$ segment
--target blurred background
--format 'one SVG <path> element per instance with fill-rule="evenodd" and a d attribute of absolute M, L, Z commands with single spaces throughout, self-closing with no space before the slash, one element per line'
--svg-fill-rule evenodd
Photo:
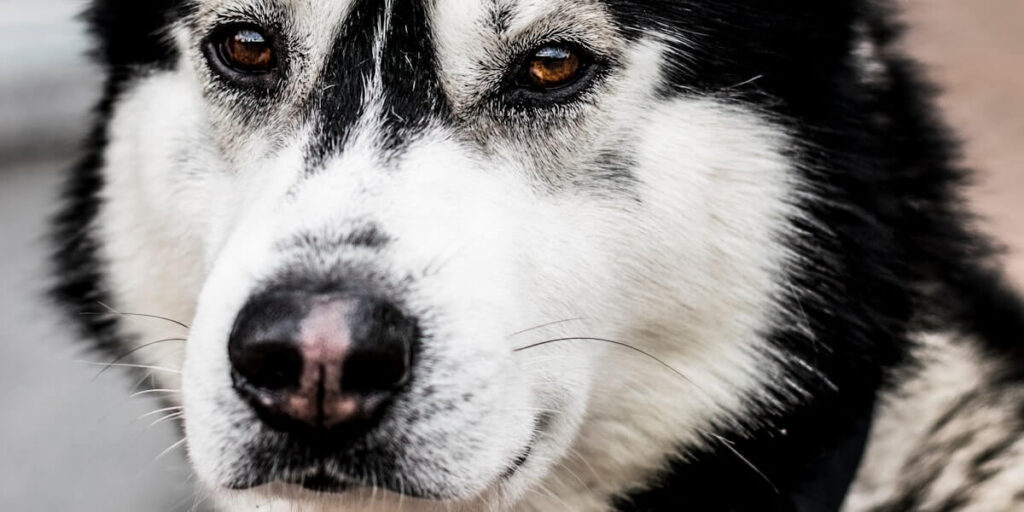
<path fill-rule="evenodd" d="M 127 512 L 190 510 L 194 504 L 189 472 L 179 449 L 156 459 L 180 435 L 167 423 L 150 426 L 160 415 L 140 417 L 161 407 L 144 397 L 128 398 L 137 381 L 115 371 L 99 374 L 101 357 L 83 350 L 83 345 L 54 319 L 56 314 L 40 297 L 45 286 L 45 222 L 55 205 L 55 190 L 88 124 L 88 109 L 96 98 L 101 77 L 83 56 L 88 41 L 74 16 L 84 8 L 84 0 L 0 0 L 0 121 L 0 286 L 0 419 L 0 509 L 24 511 L 84 511 Z M 930 76 L 945 90 L 940 101 L 949 122 L 966 140 L 966 162 L 980 172 L 970 195 L 976 210 L 986 217 L 985 227 L 1008 247 L 1007 267 L 1013 279 L 1024 286 L 1024 29 L 1024 0 L 902 0 L 911 29 L 907 42 L 908 51 L 926 65 Z"/>

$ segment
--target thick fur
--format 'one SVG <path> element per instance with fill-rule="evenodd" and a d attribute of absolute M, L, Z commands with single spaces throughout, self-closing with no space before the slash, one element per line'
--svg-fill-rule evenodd
<path fill-rule="evenodd" d="M 956 146 L 933 112 L 928 87 L 898 51 L 894 18 L 884 1 L 457 0 L 95 0 L 88 14 L 109 79 L 86 154 L 71 176 L 55 227 L 56 294 L 100 347 L 134 365 L 154 368 L 161 387 L 181 390 L 188 453 L 204 491 L 225 510 L 610 510 L 850 510 L 1011 510 L 1023 506 L 1024 309 L 993 266 L 990 245 L 973 231 L 959 194 L 967 172 L 956 165 Z M 417 318 L 424 333 L 412 381 L 374 430 L 339 453 L 310 453 L 308 447 L 264 426 L 231 387 L 226 338 L 244 301 L 264 287 L 297 280 L 323 287 L 365 286 L 387 296 Z M 207 64 L 202 42 L 218 25 L 242 21 L 273 28 L 285 55 L 276 84 L 258 92 L 230 85 Z M 580 94 L 555 101 L 517 95 L 507 80 L 522 53 L 548 42 L 571 42 L 595 54 L 595 74 Z M 356 487 L 344 494 L 317 494 L 286 483 L 324 471 Z"/>

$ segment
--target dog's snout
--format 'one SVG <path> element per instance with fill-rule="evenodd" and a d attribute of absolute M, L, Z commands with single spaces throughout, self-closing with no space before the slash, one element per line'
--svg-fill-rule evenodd
<path fill-rule="evenodd" d="M 416 323 L 388 301 L 366 297 L 277 290 L 262 293 L 252 298 L 239 314 L 229 340 L 229 353 L 235 387 L 269 425 L 280 430 L 303 428 L 325 429 L 373 419 L 409 379 L 417 333 Z"/>

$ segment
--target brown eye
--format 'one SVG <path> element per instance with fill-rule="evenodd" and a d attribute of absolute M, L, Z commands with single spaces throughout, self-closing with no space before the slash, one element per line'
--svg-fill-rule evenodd
<path fill-rule="evenodd" d="M 263 73 L 271 70 L 275 67 L 276 59 L 274 49 L 267 36 L 254 27 L 239 27 L 224 32 L 222 36 L 220 52 L 225 64 L 238 71 L 246 73 Z"/>
<path fill-rule="evenodd" d="M 541 89 L 556 89 L 571 84 L 582 74 L 583 67 L 583 61 L 579 54 L 570 48 L 562 46 L 545 46 L 534 52 L 528 60 L 526 72 L 530 84 Z"/>
<path fill-rule="evenodd" d="M 214 30 L 206 40 L 202 48 L 207 61 L 212 69 L 223 78 L 227 80 L 234 86 L 262 90 L 270 90 L 276 85 L 278 77 L 274 72 L 278 69 L 280 60 L 279 51 L 270 33 L 256 25 L 236 23 L 224 25 Z"/>

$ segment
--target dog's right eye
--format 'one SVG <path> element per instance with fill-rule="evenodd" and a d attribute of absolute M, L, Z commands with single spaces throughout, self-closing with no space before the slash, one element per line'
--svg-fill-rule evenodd
<path fill-rule="evenodd" d="M 248 24 L 235 24 L 222 27 L 214 31 L 205 44 L 204 51 L 214 70 L 233 81 L 251 85 L 263 80 L 277 69 L 279 60 L 272 36 L 266 31 L 257 26 Z"/>
<path fill-rule="evenodd" d="M 539 47 L 527 60 L 525 72 L 527 82 L 537 90 L 549 91 L 570 85 L 577 80 L 585 69 L 584 61 L 578 52 L 569 47 L 558 45 Z"/>

